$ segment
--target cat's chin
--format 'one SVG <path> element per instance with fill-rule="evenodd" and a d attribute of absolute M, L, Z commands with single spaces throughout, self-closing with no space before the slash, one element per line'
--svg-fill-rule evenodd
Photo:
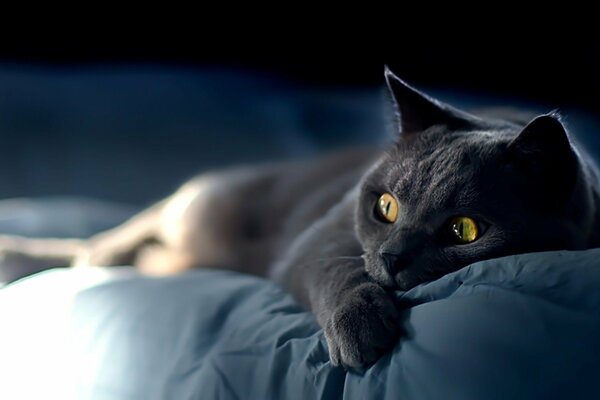
<path fill-rule="evenodd" d="M 396 290 L 403 291 L 407 291 L 427 281 L 423 279 L 424 278 L 416 274 L 412 271 L 408 270 L 404 270 L 399 272 L 394 276 L 395 286 Z"/>
<path fill-rule="evenodd" d="M 388 272 L 386 268 L 383 264 L 378 257 L 374 257 L 367 255 L 363 256 L 366 262 L 366 270 L 370 278 L 378 284 L 384 288 L 389 289 L 397 289 L 397 283 L 393 276 Z"/>
<path fill-rule="evenodd" d="M 400 273 L 393 277 L 385 272 L 376 273 L 375 274 L 369 273 L 369 276 L 378 284 L 384 288 L 388 290 L 392 290 L 407 291 L 413 288 L 421 283 L 414 280 L 409 277 L 404 277 L 402 273 Z"/>
<path fill-rule="evenodd" d="M 371 262 L 366 268 L 368 274 L 372 280 L 384 288 L 390 290 L 394 290 L 407 291 L 423 282 L 419 280 L 409 271 L 401 271 L 394 275 L 390 274 L 385 266 L 376 262 Z"/>
<path fill-rule="evenodd" d="M 390 278 L 384 277 L 380 277 L 376 278 L 372 276 L 371 277 L 377 284 L 386 289 L 394 290 L 398 289 L 398 286 L 393 278 L 389 277 Z"/>
<path fill-rule="evenodd" d="M 395 289 L 401 291 L 407 291 L 413 288 L 419 284 L 419 283 L 406 280 L 404 280 L 397 278 L 396 280 Z"/>

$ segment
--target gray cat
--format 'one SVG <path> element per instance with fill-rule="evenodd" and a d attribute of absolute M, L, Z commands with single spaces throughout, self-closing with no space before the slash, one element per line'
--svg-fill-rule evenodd
<path fill-rule="evenodd" d="M 356 369 L 374 362 L 398 340 L 397 306 L 388 292 L 395 290 L 406 290 L 481 260 L 519 253 L 561 249 L 584 249 L 600 245 L 600 203 L 596 172 L 571 143 L 557 114 L 540 115 L 527 124 L 509 118 L 502 120 L 474 116 L 433 100 L 386 71 L 386 78 L 399 117 L 397 140 L 384 150 L 362 149 L 332 154 L 309 162 L 284 163 L 206 173 L 187 183 L 175 194 L 116 228 L 85 241 L 35 240 L 3 236 L 0 246 L 5 252 L 78 265 L 111 265 L 134 264 L 147 273 L 164 274 L 196 267 L 231 269 L 272 278 L 315 314 L 324 331 L 333 364 Z"/>

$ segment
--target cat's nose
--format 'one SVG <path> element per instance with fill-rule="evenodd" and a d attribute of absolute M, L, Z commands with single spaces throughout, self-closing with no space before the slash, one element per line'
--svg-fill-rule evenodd
<path fill-rule="evenodd" d="M 395 275 L 398 269 L 398 263 L 399 265 L 400 256 L 397 254 L 384 252 L 380 254 L 383 259 L 387 271 L 391 276 Z"/>

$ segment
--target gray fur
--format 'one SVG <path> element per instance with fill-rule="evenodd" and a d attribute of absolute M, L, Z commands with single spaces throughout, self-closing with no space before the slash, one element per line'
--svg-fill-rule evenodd
<path fill-rule="evenodd" d="M 407 290 L 422 282 L 433 280 L 476 261 L 512 254 L 559 249 L 584 249 L 600 245 L 599 199 L 596 174 L 591 163 L 582 159 L 570 143 L 566 132 L 557 115 L 551 114 L 537 117 L 525 127 L 515 122 L 479 118 L 459 111 L 423 96 L 388 71 L 387 79 L 398 106 L 400 134 L 398 140 L 380 157 L 363 177 L 359 185 L 321 219 L 293 245 L 277 267 L 279 281 L 314 310 L 325 332 L 333 362 L 349 367 L 359 367 L 372 362 L 393 343 L 397 334 L 392 301 L 382 288 Z M 455 245 L 448 237 L 448 220 L 454 216 L 471 216 L 482 222 L 485 231 L 479 239 L 468 245 Z M 381 223 L 373 213 L 378 196 L 385 192 L 393 193 L 400 203 L 400 215 L 394 224 Z M 391 272 L 384 262 L 383 253 L 394 254 L 396 261 Z M 406 114 L 417 113 L 419 118 Z"/>
<path fill-rule="evenodd" d="M 193 267 L 224 268 L 271 277 L 314 313 L 324 331 L 333 364 L 358 369 L 371 363 L 394 344 L 398 336 L 397 308 L 387 291 L 393 289 L 406 290 L 422 282 L 429 281 L 474 262 L 504 255 L 548 250 L 589 248 L 600 245 L 600 200 L 597 175 L 592 165 L 573 147 L 557 114 L 542 115 L 525 125 L 521 116 L 500 118 L 476 117 L 427 97 L 386 71 L 386 76 L 398 113 L 398 139 L 384 150 L 362 149 L 332 154 L 316 160 L 219 171 L 203 175 L 187 183 L 177 193 L 116 229 L 106 232 L 61 253 L 66 263 L 98 265 L 135 264 L 147 271 L 173 272 Z M 473 243 L 457 246 L 448 238 L 448 221 L 455 216 L 471 216 L 480 221 L 483 234 Z M 400 213 L 394 225 L 380 222 L 374 214 L 377 197 L 387 191 L 399 200 Z M 14 243 L 19 242 L 18 252 L 38 256 L 44 240 L 35 242 L 36 253 L 25 249 L 34 243 L 0 237 L 0 251 L 15 253 Z M 385 264 L 382 253 L 393 254 L 394 265 Z"/>

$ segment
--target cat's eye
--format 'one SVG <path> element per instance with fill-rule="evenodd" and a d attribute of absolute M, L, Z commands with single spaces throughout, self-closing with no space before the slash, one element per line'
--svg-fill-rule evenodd
<path fill-rule="evenodd" d="M 384 193 L 378 198 L 376 206 L 376 212 L 378 216 L 383 222 L 390 223 L 394 223 L 397 219 L 399 208 L 398 202 L 396 200 L 392 195 L 388 193 Z"/>
<path fill-rule="evenodd" d="M 478 239 L 479 235 L 479 228 L 477 222 L 473 218 L 464 216 L 461 216 L 452 218 L 449 226 L 452 239 L 458 244 L 466 244 L 471 243 Z"/>

